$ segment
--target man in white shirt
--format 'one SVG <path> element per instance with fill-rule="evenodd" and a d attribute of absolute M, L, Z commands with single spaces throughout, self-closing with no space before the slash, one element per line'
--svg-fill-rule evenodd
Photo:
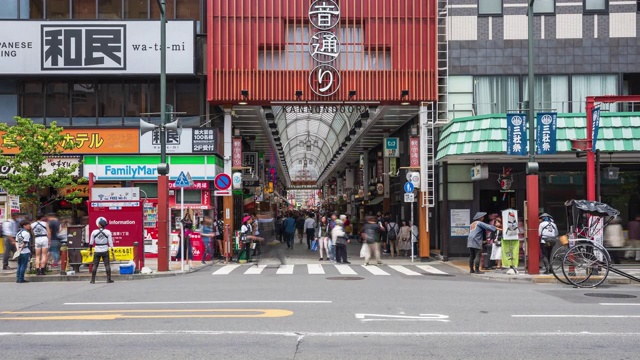
<path fill-rule="evenodd" d="M 545 267 L 544 274 L 550 274 L 550 259 L 552 252 L 553 248 L 556 243 L 558 235 L 558 229 L 551 215 L 546 213 L 542 213 L 539 217 L 540 224 L 538 229 L 540 240 L 540 246 L 543 263 Z"/>
<path fill-rule="evenodd" d="M 114 248 L 112 234 L 110 230 L 106 229 L 108 222 L 104 217 L 99 217 L 96 222 L 99 227 L 91 233 L 89 245 L 90 247 L 90 254 L 94 249 L 92 276 L 90 283 L 94 285 L 98 266 L 101 258 L 105 266 L 107 277 L 107 283 L 111 283 L 115 282 L 111 278 L 111 270 L 109 256 L 109 250 Z"/>
<path fill-rule="evenodd" d="M 18 216 L 18 213 L 11 213 L 11 219 L 5 221 L 2 225 L 2 230 L 4 238 L 3 270 L 7 270 L 11 269 L 9 266 L 9 260 L 11 253 L 16 251 L 16 245 L 15 236 L 18 230 L 18 224 L 16 220 Z"/>
<path fill-rule="evenodd" d="M 307 238 L 307 241 L 308 249 L 311 249 L 311 244 L 315 237 L 315 232 L 316 226 L 315 217 L 313 213 L 312 213 L 305 219 L 304 223 L 304 227 Z"/>

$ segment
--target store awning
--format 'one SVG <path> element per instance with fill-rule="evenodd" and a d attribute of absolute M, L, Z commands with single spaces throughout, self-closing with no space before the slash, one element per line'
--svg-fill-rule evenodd
<path fill-rule="evenodd" d="M 506 155 L 507 136 L 506 131 L 506 114 L 492 114 L 483 116 L 467 117 L 455 119 L 442 130 L 437 155 L 437 161 L 447 158 L 471 157 L 479 159 L 478 155 L 490 155 L 501 154 Z M 600 129 L 598 134 L 597 147 L 601 152 L 640 152 L 640 113 L 636 112 L 620 113 L 608 113 L 602 112 L 600 122 Z M 567 113 L 558 115 L 557 128 L 557 152 L 572 154 L 570 139 L 584 139 L 586 132 L 586 118 L 584 113 Z M 519 157 L 513 157 L 514 161 Z"/>

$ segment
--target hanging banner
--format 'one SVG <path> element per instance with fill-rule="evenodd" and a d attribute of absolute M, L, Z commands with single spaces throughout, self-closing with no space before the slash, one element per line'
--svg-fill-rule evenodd
<path fill-rule="evenodd" d="M 389 161 L 389 176 L 392 177 L 397 177 L 398 170 L 397 167 L 397 158 L 390 158 Z"/>
<path fill-rule="evenodd" d="M 507 114 L 507 155 L 514 155 L 525 156 L 527 155 L 526 146 L 527 142 L 526 123 L 527 121 L 526 114 Z"/>
<path fill-rule="evenodd" d="M 383 177 L 384 162 L 382 157 L 378 157 L 377 162 L 376 171 L 377 169 L 377 177 L 378 179 Z"/>
<path fill-rule="evenodd" d="M 232 167 L 243 167 L 242 162 L 243 158 L 242 153 L 242 138 L 240 137 L 235 137 L 233 138 L 232 147 L 232 152 L 233 156 L 232 163 Z"/>
<path fill-rule="evenodd" d="M 537 154 L 544 155 L 556 154 L 557 134 L 557 112 L 546 112 L 542 113 L 538 112 L 536 119 L 536 146 Z"/>
<path fill-rule="evenodd" d="M 410 167 L 420 167 L 420 138 L 418 137 L 411 137 L 410 140 Z"/>
<path fill-rule="evenodd" d="M 503 226 L 503 240 L 519 240 L 518 232 L 518 211 L 514 209 L 508 209 L 502 211 Z"/>
<path fill-rule="evenodd" d="M 599 130 L 600 114 L 600 106 L 596 107 L 592 110 L 592 118 L 593 124 L 591 137 L 592 139 L 592 151 L 595 152 L 596 150 L 596 144 Z"/>

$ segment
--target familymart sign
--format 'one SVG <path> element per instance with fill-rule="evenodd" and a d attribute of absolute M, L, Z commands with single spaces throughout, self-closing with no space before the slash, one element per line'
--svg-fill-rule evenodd
<path fill-rule="evenodd" d="M 158 175 L 157 170 L 157 165 L 160 161 L 160 156 L 84 156 L 83 176 L 88 177 L 91 172 L 97 180 L 115 180 L 119 181 L 134 180 L 157 180 Z M 222 172 L 222 160 L 213 155 L 203 155 L 183 156 L 171 155 L 167 157 L 170 168 L 169 178 L 173 180 L 177 179 L 181 171 L 189 172 L 194 180 L 214 180 L 216 174 Z"/>

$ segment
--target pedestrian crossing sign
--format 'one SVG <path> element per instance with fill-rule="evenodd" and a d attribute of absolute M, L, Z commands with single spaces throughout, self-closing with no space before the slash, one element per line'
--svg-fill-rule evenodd
<path fill-rule="evenodd" d="M 190 183 L 185 173 L 182 170 L 179 175 L 175 182 L 175 187 L 189 187 L 190 185 Z"/>

